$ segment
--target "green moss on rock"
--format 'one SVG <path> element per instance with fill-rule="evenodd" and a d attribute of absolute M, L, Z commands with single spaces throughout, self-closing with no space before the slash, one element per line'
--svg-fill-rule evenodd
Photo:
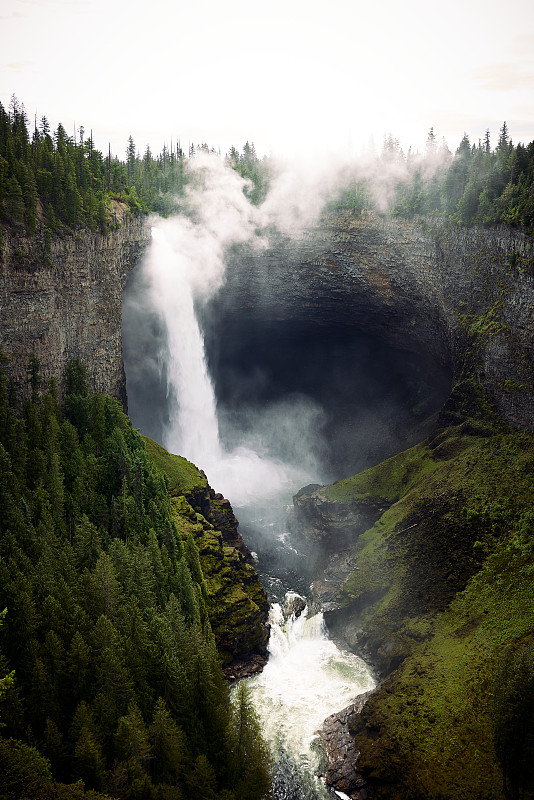
<path fill-rule="evenodd" d="M 237 532 L 237 524 L 230 503 L 211 489 L 204 474 L 184 458 L 169 453 L 160 445 L 145 437 L 147 452 L 167 478 L 171 502 L 172 517 L 184 544 L 191 535 L 198 551 L 204 584 L 204 600 L 223 666 L 235 660 L 245 660 L 254 654 L 265 654 L 268 638 L 267 618 L 268 612 L 268 601 L 252 563 L 251 557 Z"/>
<path fill-rule="evenodd" d="M 427 622 L 428 634 L 421 642 L 412 641 L 411 651 L 400 667 L 389 676 L 365 706 L 355 728 L 356 746 L 361 752 L 357 768 L 372 781 L 374 798 L 422 797 L 449 800 L 454 785 L 454 798 L 503 798 L 501 771 L 494 752 L 490 714 L 490 700 L 495 671 L 505 649 L 531 643 L 534 636 L 534 520 L 527 512 L 517 526 L 517 533 L 499 544 L 480 570 L 444 612 Z"/>
<path fill-rule="evenodd" d="M 181 456 L 172 454 L 156 442 L 148 437 L 143 437 L 148 454 L 160 470 L 167 475 L 170 495 L 179 494 L 188 495 L 195 491 L 208 489 L 208 482 L 205 474 L 194 465 Z"/>
<path fill-rule="evenodd" d="M 532 473 L 524 466 L 531 463 L 534 447 L 532 434 L 512 431 L 485 438 L 459 435 L 457 429 L 449 429 L 449 436 L 440 436 L 436 453 L 429 441 L 395 457 L 399 468 L 393 471 L 388 465 L 388 474 L 397 476 L 390 486 L 389 497 L 399 497 L 371 528 L 359 538 L 354 556 L 357 560 L 357 568 L 344 584 L 343 591 L 346 605 L 356 602 L 363 603 L 363 636 L 374 654 L 386 631 L 394 631 L 397 639 L 410 618 L 443 610 L 481 567 L 483 560 L 513 528 L 521 514 L 531 503 Z M 421 471 L 404 480 L 414 463 L 418 463 Z M 381 597 L 370 605 L 364 599 L 378 592 Z M 445 457 L 444 446 L 452 442 L 450 457 Z M 380 664 L 381 668 L 387 672 L 388 664 Z"/>

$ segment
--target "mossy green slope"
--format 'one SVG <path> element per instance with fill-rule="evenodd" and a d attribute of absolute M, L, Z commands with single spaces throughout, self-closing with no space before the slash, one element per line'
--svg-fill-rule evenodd
<path fill-rule="evenodd" d="M 534 578 L 533 553 L 534 527 L 531 514 L 512 538 L 499 546 L 444 612 L 432 618 L 419 618 L 404 630 L 412 636 L 411 648 L 403 663 L 385 681 L 364 708 L 355 732 L 360 756 L 357 768 L 372 779 L 373 797 L 386 798 L 410 797 L 448 800 L 452 797 L 468 800 L 503 797 L 501 771 L 494 752 L 490 714 L 491 695 L 497 667 L 507 647 L 517 648 L 532 641 L 534 626 Z"/>
<path fill-rule="evenodd" d="M 519 648 L 534 637 L 534 517 L 531 511 L 534 482 L 534 434 L 508 429 L 478 404 L 477 413 L 454 415 L 451 404 L 441 417 L 445 425 L 432 438 L 359 475 L 321 490 L 330 500 L 383 499 L 391 504 L 374 526 L 360 537 L 354 555 L 358 567 L 341 588 L 345 612 L 358 619 L 360 642 L 386 679 L 366 704 L 355 728 L 355 744 L 360 753 L 357 769 L 369 780 L 369 796 L 379 798 L 504 798 L 501 771 L 493 748 L 490 720 L 491 689 L 499 660 L 507 647 Z M 449 424 L 464 416 L 462 424 Z"/>
<path fill-rule="evenodd" d="M 191 536 L 198 550 L 200 565 L 204 581 L 204 598 L 219 652 L 225 667 L 234 660 L 246 659 L 253 653 L 264 654 L 268 637 L 266 622 L 268 611 L 268 602 L 256 572 L 236 530 L 237 524 L 229 503 L 211 489 L 204 473 L 183 457 L 171 454 L 153 440 L 145 437 L 147 452 L 167 478 L 173 519 L 185 543 Z"/>
<path fill-rule="evenodd" d="M 199 491 L 204 492 L 208 487 L 208 482 L 204 473 L 182 456 L 170 454 L 164 447 L 148 437 L 144 437 L 147 453 L 159 469 L 167 475 L 170 495 L 190 495 Z"/>

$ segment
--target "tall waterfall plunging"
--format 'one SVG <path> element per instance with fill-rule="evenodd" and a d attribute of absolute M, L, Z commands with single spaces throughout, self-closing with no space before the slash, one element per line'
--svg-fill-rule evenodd
<path fill-rule="evenodd" d="M 280 493 L 284 488 L 297 487 L 310 481 L 310 476 L 303 467 L 282 462 L 268 453 L 268 444 L 257 440 L 255 449 L 243 442 L 228 451 L 220 442 L 216 398 L 206 363 L 203 338 L 195 312 L 195 302 L 199 302 L 214 288 L 218 288 L 218 280 L 205 284 L 200 281 L 188 258 L 188 248 L 183 249 L 184 239 L 170 225 L 152 228 L 152 244 L 148 259 L 148 265 L 153 302 L 163 316 L 167 334 L 167 348 L 168 400 L 172 410 L 170 416 L 171 421 L 164 443 L 169 451 L 180 454 L 201 467 L 207 473 L 211 483 L 237 506 L 245 504 L 253 498 L 266 498 Z"/>
<path fill-rule="evenodd" d="M 171 377 L 172 402 L 176 404 L 172 427 L 168 432 L 166 446 L 172 452 L 180 453 L 193 462 L 207 464 L 218 463 L 222 457 L 216 411 L 215 395 L 206 365 L 203 340 L 194 310 L 193 288 L 187 273 L 183 268 L 184 260 L 179 258 L 169 239 L 160 228 L 152 228 L 152 259 L 156 268 L 153 272 L 153 290 L 157 293 L 166 323 L 169 359 L 168 370 Z"/>

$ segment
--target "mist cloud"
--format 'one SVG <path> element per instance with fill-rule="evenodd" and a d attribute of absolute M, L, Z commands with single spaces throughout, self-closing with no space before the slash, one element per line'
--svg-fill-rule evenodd
<path fill-rule="evenodd" d="M 243 191 L 245 182 L 235 171 L 228 168 L 219 157 L 201 154 L 188 162 L 193 174 L 192 183 L 186 187 L 184 214 L 167 220 L 159 219 L 154 221 L 155 228 L 161 230 L 173 251 L 176 264 L 175 273 L 178 282 L 186 277 L 196 297 L 206 298 L 218 290 L 224 281 L 225 264 L 224 259 L 226 250 L 231 244 L 249 242 L 258 247 L 265 246 L 266 241 L 256 233 L 260 218 L 257 208 L 250 204 Z"/>
<path fill-rule="evenodd" d="M 226 419 L 224 442 L 220 432 L 216 398 L 206 362 L 202 332 L 198 323 L 196 309 L 221 288 L 225 275 L 225 255 L 231 245 L 247 243 L 254 248 L 266 247 L 267 240 L 263 232 L 274 220 L 268 209 L 252 206 L 243 192 L 244 181 L 217 157 L 202 155 L 191 162 L 192 176 L 183 205 L 185 214 L 170 219 L 153 221 L 152 244 L 143 264 L 142 274 L 148 313 L 158 318 L 165 332 L 164 341 L 159 341 L 157 356 L 147 359 L 146 366 L 151 371 L 160 366 L 160 380 L 166 382 L 167 413 L 161 416 L 163 444 L 171 451 L 184 456 L 205 470 L 211 483 L 238 505 L 285 490 L 290 492 L 309 479 L 309 470 L 318 468 L 317 454 L 309 443 L 313 441 L 311 429 L 322 412 L 305 398 L 294 399 L 262 411 L 241 409 L 240 428 Z M 308 200 L 301 196 L 297 217 L 302 221 Z M 135 301 L 128 306 L 135 316 Z"/>

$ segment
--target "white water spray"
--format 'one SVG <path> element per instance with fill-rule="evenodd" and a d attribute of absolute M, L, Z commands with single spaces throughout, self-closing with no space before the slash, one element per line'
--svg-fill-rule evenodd
<path fill-rule="evenodd" d="M 230 451 L 223 447 L 220 440 L 215 392 L 207 369 L 203 338 L 195 313 L 195 303 L 201 303 L 214 294 L 224 282 L 225 252 L 230 244 L 246 241 L 257 247 L 263 247 L 265 241 L 255 233 L 260 214 L 248 201 L 242 192 L 243 182 L 233 171 L 224 167 L 218 159 L 209 159 L 196 166 L 202 181 L 201 191 L 191 193 L 190 202 L 193 212 L 191 218 L 181 217 L 160 221 L 152 230 L 152 243 L 146 266 L 150 279 L 152 302 L 163 318 L 167 331 L 168 355 L 167 369 L 171 424 L 166 433 L 164 444 L 171 452 L 182 455 L 206 471 L 211 484 L 224 493 L 238 507 L 257 497 L 266 498 L 308 482 L 310 478 L 305 469 L 282 462 L 268 452 L 268 444 L 257 440 L 251 446 L 245 441 Z"/>

